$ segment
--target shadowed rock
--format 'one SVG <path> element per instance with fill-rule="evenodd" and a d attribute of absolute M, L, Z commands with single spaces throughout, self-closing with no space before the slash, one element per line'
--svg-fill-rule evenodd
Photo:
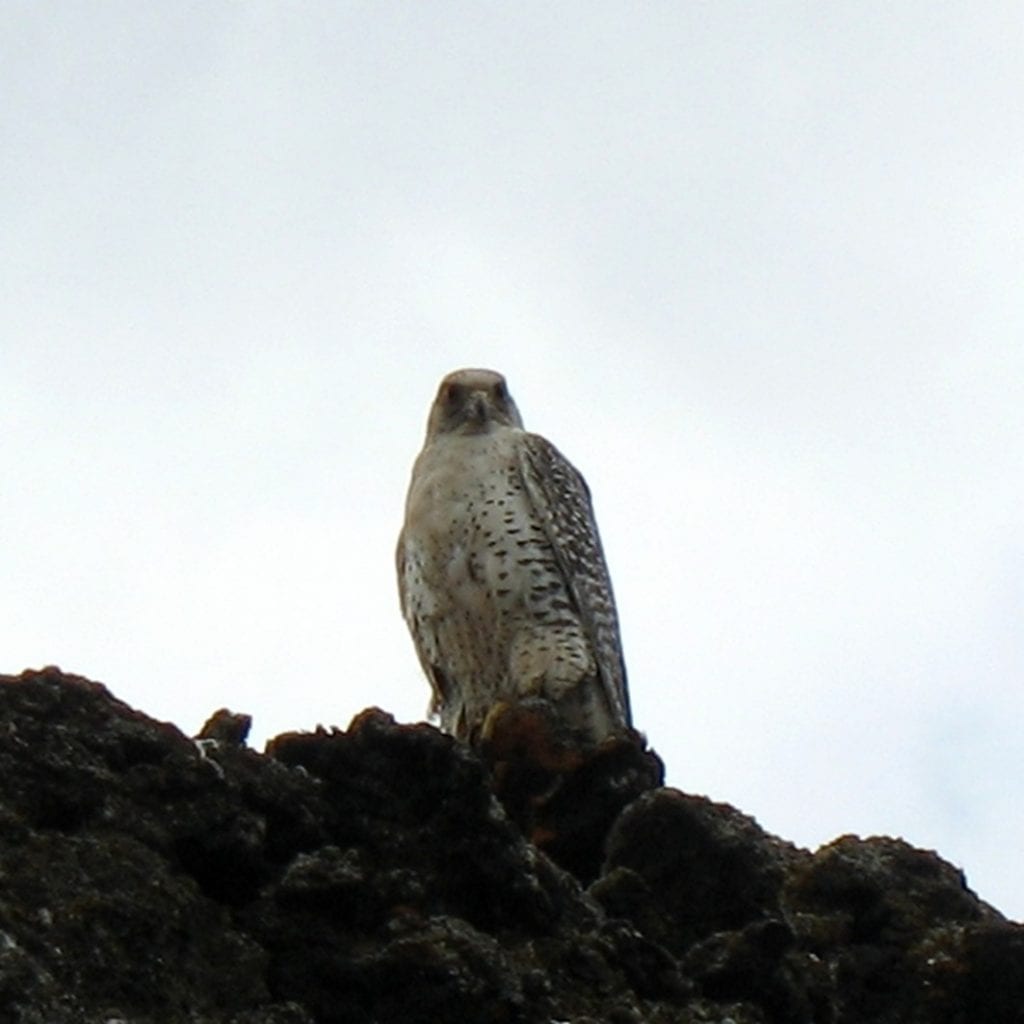
<path fill-rule="evenodd" d="M 769 835 L 732 807 L 661 787 L 661 762 L 633 735 L 540 766 L 509 748 L 476 753 L 427 725 L 400 725 L 378 709 L 359 714 L 348 729 L 283 735 L 262 755 L 244 747 L 245 716 L 219 714 L 198 743 L 116 700 L 99 684 L 50 669 L 0 679 L 0 1020 L 14 1024 L 75 1024 L 122 1019 L 137 1024 L 262 1024 L 626 1022 L 811 1022 L 815 1024 L 1005 1022 L 1024 1020 L 1024 931 L 975 898 L 959 872 L 936 856 L 896 840 L 844 837 L 812 854 Z"/>

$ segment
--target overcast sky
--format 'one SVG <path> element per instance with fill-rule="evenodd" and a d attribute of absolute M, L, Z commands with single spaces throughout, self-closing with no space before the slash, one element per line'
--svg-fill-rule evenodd
<path fill-rule="evenodd" d="M 190 733 L 221 705 L 255 715 L 255 744 L 280 731 L 339 724 L 373 703 L 410 722 L 424 716 L 429 692 L 399 612 L 392 557 L 407 483 L 439 377 L 460 365 L 503 370 L 528 427 L 550 437 L 588 477 L 618 599 L 635 717 L 667 764 L 669 784 L 739 806 L 769 830 L 812 848 L 842 833 L 899 835 L 964 867 L 971 887 L 1010 916 L 1024 917 L 1021 766 L 1024 761 L 1024 8 L 1015 3 L 263 3 L 6 2 L 0 14 L 0 672 L 53 663 L 106 683 L 119 698 Z"/>

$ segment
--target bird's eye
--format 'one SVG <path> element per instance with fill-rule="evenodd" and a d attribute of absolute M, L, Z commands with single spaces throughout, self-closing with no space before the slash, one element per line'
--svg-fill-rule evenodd
<path fill-rule="evenodd" d="M 446 403 L 450 405 L 458 405 L 462 400 L 464 392 L 464 387 L 456 383 L 451 383 L 446 386 L 445 397 Z"/>
<path fill-rule="evenodd" d="M 500 381 L 495 383 L 492 389 L 493 395 L 500 401 L 505 401 L 508 397 L 508 391 L 504 381 Z"/>

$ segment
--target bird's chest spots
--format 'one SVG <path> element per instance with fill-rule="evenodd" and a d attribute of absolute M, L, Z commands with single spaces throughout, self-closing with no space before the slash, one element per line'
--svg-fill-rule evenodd
<path fill-rule="evenodd" d="M 513 451 L 496 445 L 481 451 L 466 450 L 461 455 L 424 467 L 417 493 L 410 495 L 412 520 L 418 524 L 415 541 L 420 557 L 430 565 L 426 577 L 444 582 L 440 589 L 458 609 L 490 618 L 500 609 L 511 609 L 525 602 L 524 588 L 529 587 L 531 563 L 535 563 L 547 543 L 542 530 L 535 521 Z"/>
<path fill-rule="evenodd" d="M 474 481 L 474 485 L 454 498 L 448 506 L 449 512 L 438 535 L 437 555 L 441 563 L 440 568 L 450 584 L 475 600 L 478 596 L 499 603 L 509 598 L 518 586 L 522 557 L 537 543 L 530 526 L 530 510 L 521 491 L 509 485 L 506 476 L 494 475 Z"/>

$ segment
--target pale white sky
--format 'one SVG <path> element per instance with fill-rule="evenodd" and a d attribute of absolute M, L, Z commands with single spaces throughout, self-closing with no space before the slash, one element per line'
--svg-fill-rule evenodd
<path fill-rule="evenodd" d="M 0 6 L 0 672 L 51 663 L 105 682 L 118 697 L 191 733 L 220 705 L 254 714 L 256 742 L 283 730 L 346 723 L 370 703 L 416 721 L 429 695 L 398 611 L 392 559 L 408 475 L 439 377 L 460 365 L 505 371 L 528 427 L 549 436 L 588 476 L 617 593 L 637 722 L 666 761 L 670 784 L 737 805 L 775 833 L 812 847 L 845 832 L 896 834 L 962 865 L 973 888 L 1009 915 L 1023 917 L 1021 786 L 1024 634 L 1024 13 L 1018 3 L 212 3 L 161 4 L 12 2 Z"/>

